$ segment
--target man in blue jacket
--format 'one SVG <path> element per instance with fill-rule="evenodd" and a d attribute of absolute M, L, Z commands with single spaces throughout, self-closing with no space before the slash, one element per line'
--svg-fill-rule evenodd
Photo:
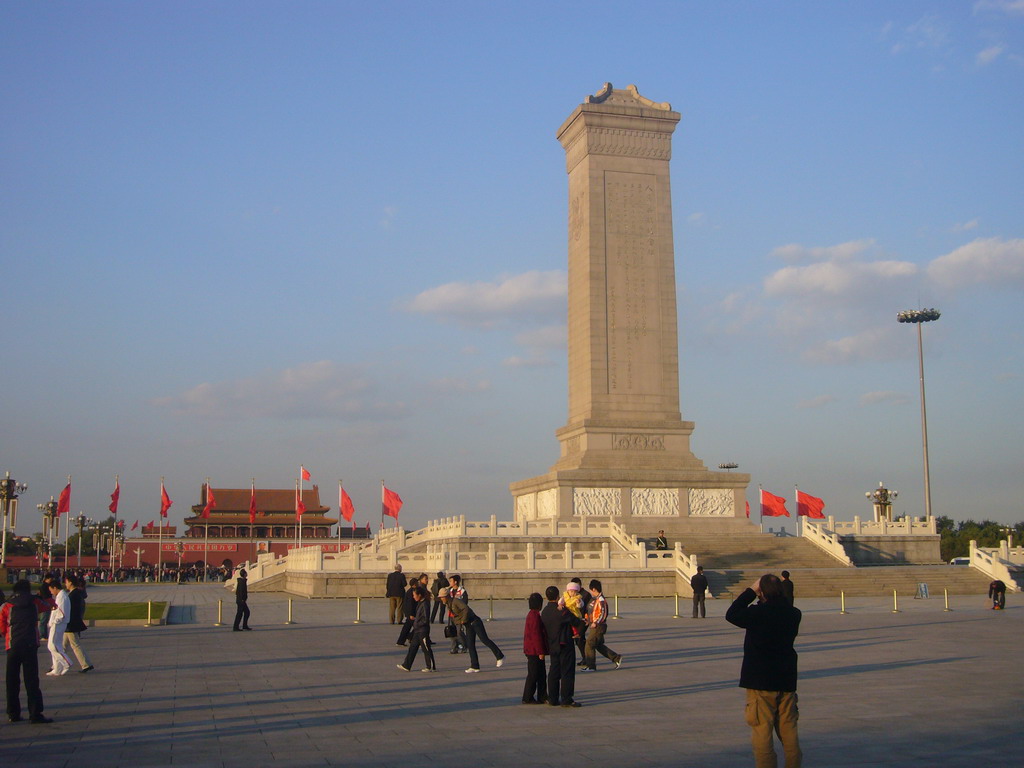
<path fill-rule="evenodd" d="M 743 659 L 739 686 L 747 689 L 746 720 L 753 730 L 751 735 L 756 768 L 777 768 L 772 733 L 776 733 L 783 745 L 786 768 L 800 768 L 802 759 L 797 730 L 798 713 L 797 698 L 797 654 L 794 648 L 802 613 L 789 604 L 779 578 L 773 574 L 766 574 L 758 579 L 735 600 L 726 613 L 727 621 L 746 630 Z"/>

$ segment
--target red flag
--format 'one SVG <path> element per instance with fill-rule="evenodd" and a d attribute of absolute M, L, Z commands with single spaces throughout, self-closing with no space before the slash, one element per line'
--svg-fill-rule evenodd
<path fill-rule="evenodd" d="M 207 498 L 206 503 L 202 511 L 201 515 L 203 519 L 209 519 L 211 510 L 216 507 L 216 501 L 212 489 L 207 482 Z"/>
<path fill-rule="evenodd" d="M 354 506 L 351 499 L 341 486 L 339 484 L 339 509 L 344 519 L 350 522 L 353 520 L 354 512 Z"/>
<path fill-rule="evenodd" d="M 306 512 L 306 508 L 299 492 L 297 490 L 295 499 L 296 503 L 296 521 L 301 521 L 301 516 Z"/>
<path fill-rule="evenodd" d="M 798 509 L 798 516 L 806 516 L 810 518 L 821 519 L 825 518 L 823 511 L 825 504 L 823 500 L 805 493 L 797 489 L 796 493 Z"/>
<path fill-rule="evenodd" d="M 257 511 L 254 484 L 251 489 L 251 494 L 249 508 L 249 519 L 250 525 L 254 524 L 256 516 Z"/>
<path fill-rule="evenodd" d="M 70 480 L 62 491 L 59 497 L 57 511 L 58 518 L 62 514 L 69 513 L 70 508 L 71 488 Z"/>
<path fill-rule="evenodd" d="M 760 489 L 760 495 L 761 517 L 767 516 L 769 517 L 780 516 L 791 516 L 785 506 L 785 499 Z"/>
<path fill-rule="evenodd" d="M 116 517 L 117 515 L 120 491 L 119 486 L 119 481 L 115 480 L 115 488 L 110 497 L 111 499 L 111 503 L 108 508 L 111 513 Z"/>
<path fill-rule="evenodd" d="M 746 517 L 749 518 L 750 516 L 750 507 L 749 500 L 747 500 L 746 502 L 745 500 L 745 505 Z"/>
<path fill-rule="evenodd" d="M 133 524 L 133 525 L 130 529 L 130 531 L 134 531 L 138 528 L 139 522 L 137 519 Z"/>
<path fill-rule="evenodd" d="M 393 517 L 397 520 L 399 516 L 399 511 L 403 505 L 403 501 L 398 494 L 382 485 L 382 514 Z"/>
<path fill-rule="evenodd" d="M 166 491 L 163 483 L 161 483 L 161 498 L 160 515 L 166 518 L 168 515 L 168 511 L 173 503 Z"/>
<path fill-rule="evenodd" d="M 303 481 L 307 481 L 311 479 L 310 472 L 302 466 L 300 466 L 300 471 L 301 477 Z"/>
<path fill-rule="evenodd" d="M 155 525 L 155 521 L 151 521 L 144 527 L 149 529 L 153 529 Z"/>

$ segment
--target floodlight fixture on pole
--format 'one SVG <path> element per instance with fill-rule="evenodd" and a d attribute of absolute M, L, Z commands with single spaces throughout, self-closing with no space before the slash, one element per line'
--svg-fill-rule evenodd
<path fill-rule="evenodd" d="M 0 565 L 4 565 L 6 561 L 7 529 L 9 522 L 12 529 L 16 526 L 13 521 L 16 516 L 18 496 L 26 491 L 29 485 L 12 479 L 8 470 L 3 479 L 0 479 L 0 501 L 3 507 L 2 512 L 3 517 L 2 524 L 2 542 L 0 542 Z"/>
<path fill-rule="evenodd" d="M 922 433 L 923 470 L 924 476 L 925 504 L 925 516 L 927 520 L 932 517 L 931 504 L 929 464 L 925 394 L 925 382 L 924 378 L 922 325 L 927 322 L 935 321 L 941 316 L 940 312 L 934 308 L 902 311 L 896 315 L 899 323 L 910 323 L 917 326 L 917 330 L 919 354 L 919 375 Z"/>

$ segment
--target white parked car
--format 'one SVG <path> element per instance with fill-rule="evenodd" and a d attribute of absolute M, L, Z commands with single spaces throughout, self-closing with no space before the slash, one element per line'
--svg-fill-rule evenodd
<path fill-rule="evenodd" d="M 950 565 L 957 566 L 970 566 L 970 557 L 953 557 L 949 562 Z"/>

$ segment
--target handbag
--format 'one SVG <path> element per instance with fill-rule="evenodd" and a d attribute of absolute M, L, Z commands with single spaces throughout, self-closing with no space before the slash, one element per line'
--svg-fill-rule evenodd
<path fill-rule="evenodd" d="M 453 638 L 457 637 L 458 632 L 457 627 L 453 624 L 447 624 L 444 628 L 444 638 Z"/>

